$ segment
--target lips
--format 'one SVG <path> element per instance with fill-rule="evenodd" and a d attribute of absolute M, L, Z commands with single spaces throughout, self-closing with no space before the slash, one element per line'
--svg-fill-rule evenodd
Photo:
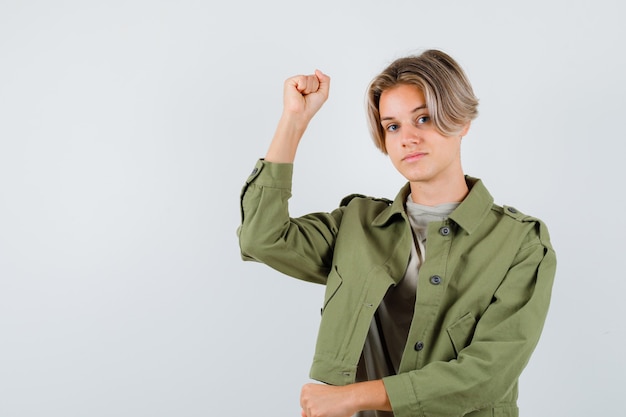
<path fill-rule="evenodd" d="M 412 162 L 417 161 L 423 158 L 426 154 L 427 153 L 421 152 L 415 152 L 405 156 L 402 160 L 406 162 Z"/>

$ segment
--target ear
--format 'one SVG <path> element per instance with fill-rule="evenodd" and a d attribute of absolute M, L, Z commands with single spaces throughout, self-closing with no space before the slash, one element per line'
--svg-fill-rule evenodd
<path fill-rule="evenodd" d="M 463 128 L 462 128 L 460 132 L 460 136 L 462 137 L 466 136 L 470 128 L 471 122 L 470 120 Z"/>

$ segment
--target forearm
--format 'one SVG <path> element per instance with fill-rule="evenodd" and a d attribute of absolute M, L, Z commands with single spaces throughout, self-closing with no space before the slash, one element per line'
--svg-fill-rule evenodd
<path fill-rule="evenodd" d="M 390 403 L 384 384 L 382 380 L 375 380 L 371 381 L 361 382 L 346 386 L 351 389 L 353 399 L 358 411 L 367 410 L 391 411 L 392 409 Z"/>
<path fill-rule="evenodd" d="M 280 119 L 273 138 L 265 157 L 268 162 L 283 163 L 294 163 L 297 148 L 302 137 L 306 129 L 308 122 L 299 120 L 298 118 L 285 113 Z"/>

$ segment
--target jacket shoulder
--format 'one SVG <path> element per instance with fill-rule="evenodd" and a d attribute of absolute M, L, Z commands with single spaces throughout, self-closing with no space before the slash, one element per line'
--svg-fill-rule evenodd
<path fill-rule="evenodd" d="M 503 205 L 501 208 L 503 215 L 521 224 L 533 224 L 532 231 L 527 237 L 529 240 L 538 239 L 544 246 L 551 247 L 550 236 L 547 226 L 542 220 L 536 217 L 525 214 L 516 208 L 511 206 Z"/>
<path fill-rule="evenodd" d="M 539 219 L 528 215 L 519 210 L 512 206 L 504 205 L 500 208 L 504 214 L 515 220 L 522 222 L 532 222 L 539 221 Z"/>
<path fill-rule="evenodd" d="M 361 194 L 355 193 L 347 196 L 342 199 L 340 203 L 340 207 L 348 206 L 352 201 L 356 199 L 358 200 L 362 200 L 374 202 L 381 202 L 387 205 L 391 205 L 393 201 L 386 198 L 379 198 L 368 196 Z"/>
<path fill-rule="evenodd" d="M 513 206 L 503 205 L 502 207 L 498 207 L 502 214 L 509 218 L 521 223 L 534 223 L 543 225 L 545 228 L 545 225 L 542 220 L 538 218 L 524 213 Z"/>

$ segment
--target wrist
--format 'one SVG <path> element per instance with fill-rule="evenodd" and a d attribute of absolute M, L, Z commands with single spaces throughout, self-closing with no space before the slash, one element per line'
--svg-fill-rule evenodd
<path fill-rule="evenodd" d="M 265 159 L 271 162 L 286 163 L 293 163 L 299 142 L 304 134 L 307 126 L 308 122 L 299 117 L 289 113 L 284 113 L 280 119 L 270 146 L 265 157 Z"/>
<path fill-rule="evenodd" d="M 277 126 L 277 132 L 281 131 L 298 137 L 298 139 L 303 135 L 306 130 L 311 119 L 305 116 L 298 112 L 290 112 L 284 109 Z"/>
<path fill-rule="evenodd" d="M 388 396 L 382 380 L 374 380 L 372 381 L 361 382 L 346 386 L 352 388 L 351 393 L 351 399 L 356 411 L 371 410 L 392 411 Z"/>

